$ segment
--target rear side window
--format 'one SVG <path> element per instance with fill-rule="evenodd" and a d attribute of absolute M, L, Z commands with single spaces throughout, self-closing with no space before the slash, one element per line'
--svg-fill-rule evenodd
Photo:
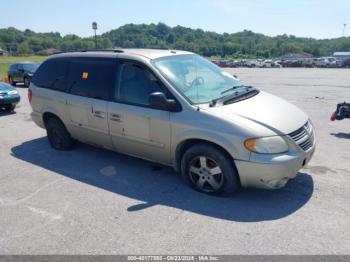
<path fill-rule="evenodd" d="M 66 87 L 67 79 L 66 75 L 69 64 L 69 61 L 66 59 L 50 59 L 42 64 L 38 69 L 34 75 L 32 81 L 36 86 L 60 91 L 65 91 Z"/>
<path fill-rule="evenodd" d="M 69 72 L 69 83 L 70 93 L 76 95 L 93 98 L 96 99 L 109 100 L 110 96 L 110 92 L 114 85 L 115 72 L 116 68 L 116 59 L 102 58 L 79 58 L 71 61 Z"/>

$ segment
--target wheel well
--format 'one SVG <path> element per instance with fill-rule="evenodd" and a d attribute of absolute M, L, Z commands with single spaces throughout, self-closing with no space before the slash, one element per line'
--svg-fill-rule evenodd
<path fill-rule="evenodd" d="M 211 145 L 215 147 L 221 151 L 225 154 L 230 158 L 233 159 L 232 157 L 227 150 L 217 144 L 206 140 L 200 139 L 189 139 L 185 141 L 184 141 L 179 145 L 177 146 L 175 154 L 175 168 L 177 171 L 181 170 L 181 159 L 184 153 L 191 147 L 197 144 L 207 144 Z"/>
<path fill-rule="evenodd" d="M 45 125 L 45 127 L 47 123 L 50 118 L 56 118 L 60 120 L 60 118 L 56 115 L 52 113 L 48 112 L 47 112 L 43 114 L 43 121 Z"/>

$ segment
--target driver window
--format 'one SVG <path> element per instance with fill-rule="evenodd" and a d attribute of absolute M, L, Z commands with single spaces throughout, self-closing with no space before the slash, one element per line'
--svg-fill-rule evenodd
<path fill-rule="evenodd" d="M 149 105 L 149 102 L 148 102 L 150 94 L 157 92 L 163 92 L 163 91 L 157 79 L 152 73 L 137 65 L 129 63 L 121 64 L 119 75 L 119 81 L 117 90 L 116 99 L 124 102 L 141 105 Z"/>

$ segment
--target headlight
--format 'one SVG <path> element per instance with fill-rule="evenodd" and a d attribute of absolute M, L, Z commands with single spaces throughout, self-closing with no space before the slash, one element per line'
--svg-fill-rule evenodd
<path fill-rule="evenodd" d="M 12 90 L 8 92 L 8 95 L 14 95 L 18 94 L 18 91 L 16 90 Z"/>
<path fill-rule="evenodd" d="M 249 139 L 244 142 L 245 147 L 250 151 L 257 153 L 266 154 L 274 154 L 283 153 L 287 151 L 288 151 L 288 146 L 287 144 L 283 138 L 279 136 L 274 136 L 270 137 L 266 137 Z"/>

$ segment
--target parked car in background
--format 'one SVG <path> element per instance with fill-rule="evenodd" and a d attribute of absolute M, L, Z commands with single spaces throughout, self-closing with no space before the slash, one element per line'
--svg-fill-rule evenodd
<path fill-rule="evenodd" d="M 252 62 L 255 64 L 255 67 L 263 67 L 264 63 L 264 59 L 258 59 Z"/>
<path fill-rule="evenodd" d="M 84 52 L 69 53 L 51 56 L 43 63 L 35 74 L 28 90 L 28 95 L 32 110 L 31 117 L 38 126 L 46 129 L 49 142 L 53 148 L 60 150 L 70 150 L 76 140 L 174 167 L 181 173 L 185 181 L 196 190 L 211 194 L 230 194 L 238 190 L 240 186 L 274 189 L 283 187 L 291 179 L 309 162 L 315 149 L 315 143 L 313 127 L 307 115 L 295 106 L 277 97 L 245 84 L 204 58 L 192 53 L 183 51 L 140 49 L 122 49 L 114 51 Z"/>
<path fill-rule="evenodd" d="M 237 60 L 229 60 L 228 63 L 228 67 L 233 68 L 240 67 L 242 65 L 241 61 Z"/>
<path fill-rule="evenodd" d="M 284 67 L 302 67 L 303 63 L 303 61 L 301 60 L 283 60 L 282 62 L 281 60 L 281 65 Z"/>
<path fill-rule="evenodd" d="M 327 63 L 327 67 L 331 68 L 335 68 L 338 67 L 337 59 L 333 57 L 326 57 Z"/>
<path fill-rule="evenodd" d="M 13 111 L 20 100 L 20 97 L 17 90 L 12 86 L 1 81 L 0 82 L 0 109 L 4 109 L 8 111 Z"/>
<path fill-rule="evenodd" d="M 346 68 L 350 68 L 350 59 L 345 59 L 347 60 L 342 61 L 342 65 L 341 66 Z"/>
<path fill-rule="evenodd" d="M 333 57 L 320 57 L 315 59 L 315 66 L 319 67 L 328 68 L 336 68 L 337 66 L 337 60 Z"/>
<path fill-rule="evenodd" d="M 253 60 L 248 60 L 244 62 L 244 66 L 250 68 L 257 67 L 258 63 L 257 61 Z"/>
<path fill-rule="evenodd" d="M 218 61 L 218 65 L 217 63 L 218 66 L 223 68 L 230 67 L 229 65 L 229 61 L 225 60 L 222 60 Z"/>
<path fill-rule="evenodd" d="M 33 75 L 39 66 L 39 64 L 38 63 L 28 62 L 19 62 L 21 63 L 17 63 L 10 65 L 10 66 L 7 73 L 8 74 L 8 78 L 10 82 L 13 86 L 20 82 L 24 83 L 24 86 L 27 87 L 29 86 L 31 79 Z"/>
<path fill-rule="evenodd" d="M 315 67 L 315 59 L 313 58 L 306 58 L 302 60 L 302 64 L 301 65 L 302 67 L 311 68 Z"/>
<path fill-rule="evenodd" d="M 265 60 L 264 60 L 261 67 L 266 68 L 277 68 L 282 67 L 278 62 L 274 61 L 271 59 L 267 59 Z"/>

